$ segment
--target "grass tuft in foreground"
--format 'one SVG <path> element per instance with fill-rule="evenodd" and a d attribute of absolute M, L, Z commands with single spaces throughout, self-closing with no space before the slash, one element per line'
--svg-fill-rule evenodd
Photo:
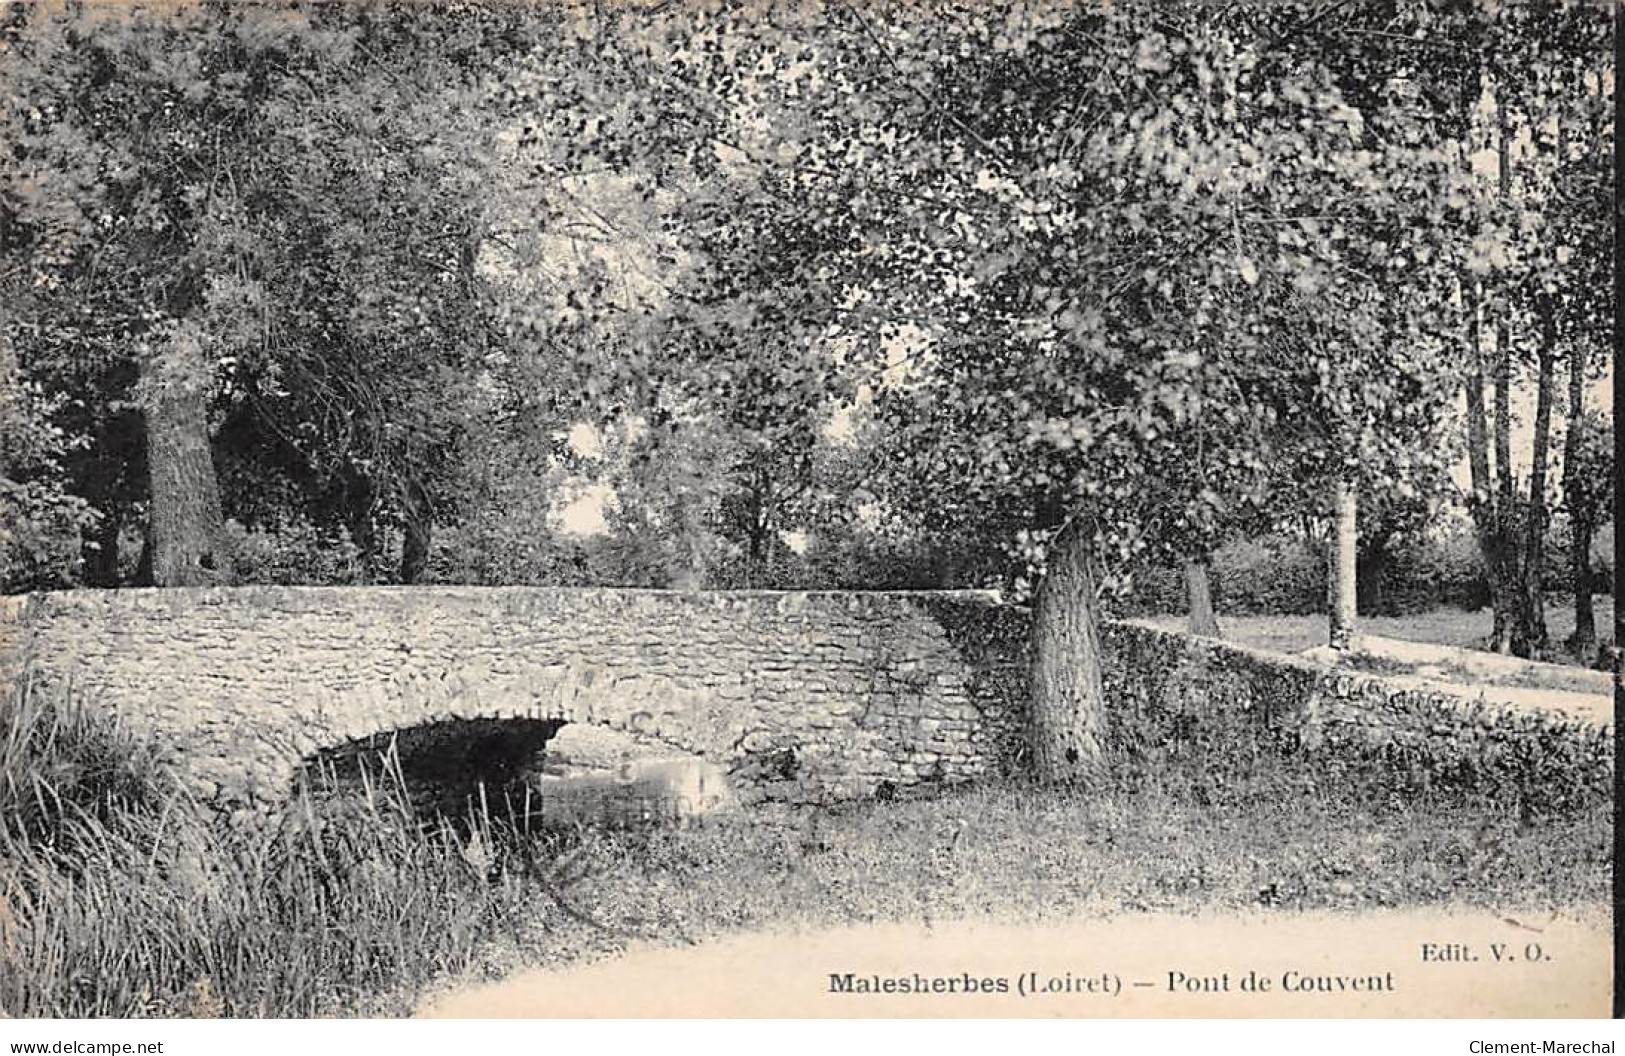
<path fill-rule="evenodd" d="M 304 1017 L 352 1011 L 366 995 L 458 970 L 523 912 L 527 900 L 553 867 L 546 845 L 488 815 L 424 826 L 413 814 L 399 784 L 385 779 L 343 811 L 299 810 L 278 830 L 236 832 L 200 822 L 203 812 L 160 782 L 146 745 L 66 699 L 25 685 L 0 704 L 0 1013 L 11 1016 L 243 1015 Z"/>

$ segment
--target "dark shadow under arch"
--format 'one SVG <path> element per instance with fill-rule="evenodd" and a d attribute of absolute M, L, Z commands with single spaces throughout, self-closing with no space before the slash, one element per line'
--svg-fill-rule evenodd
<path fill-rule="evenodd" d="M 353 796 L 370 786 L 387 797 L 404 793 L 419 817 L 465 818 L 471 809 L 496 814 L 522 807 L 526 775 L 538 767 L 545 744 L 566 724 L 563 720 L 473 718 L 439 721 L 378 733 L 325 749 L 302 761 L 294 776 L 295 800 L 307 795 L 317 799 Z"/>

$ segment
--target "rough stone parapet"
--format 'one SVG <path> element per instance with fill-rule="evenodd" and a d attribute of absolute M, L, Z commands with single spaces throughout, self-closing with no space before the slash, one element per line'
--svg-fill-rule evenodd
<path fill-rule="evenodd" d="M 308 760 L 385 733 L 465 720 L 521 720 L 600 726 L 660 752 L 699 758 L 725 776 L 740 801 L 822 802 L 867 796 L 884 787 L 960 782 L 1007 773 L 1021 766 L 1028 679 L 1028 613 L 984 592 L 681 592 L 598 588 L 265 587 L 69 592 L 0 599 L 0 678 L 15 678 L 26 662 L 41 680 L 60 683 L 155 739 L 165 764 L 199 797 L 229 811 L 275 807 Z M 1303 660 L 1127 622 L 1103 628 L 1109 735 L 1119 743 L 1153 741 L 1196 723 L 1248 729 L 1253 740 L 1336 757 L 1402 752 L 1432 768 L 1527 769 L 1546 760 L 1585 788 L 1612 783 L 1612 727 L 1538 709 L 1503 707 L 1462 690 L 1339 671 Z"/>
<path fill-rule="evenodd" d="M 1615 760 L 1613 724 L 1563 707 L 1558 693 L 1549 708 L 1498 701 L 1481 689 L 1348 671 L 1309 660 L 1173 632 L 1134 621 L 1110 623 L 1105 630 L 1107 693 L 1113 707 L 1107 729 L 1129 738 L 1148 736 L 1148 731 L 1207 729 L 1241 742 L 1346 765 L 1372 759 L 1400 779 L 1471 786 L 1544 801 L 1611 795 Z"/>
<path fill-rule="evenodd" d="M 737 783 L 740 797 L 820 801 L 868 795 L 881 785 L 964 781 L 1000 771 L 1023 698 L 1009 695 L 1012 643 L 969 640 L 999 622 L 997 597 L 983 592 L 701 592 L 505 587 L 264 587 L 68 592 L 33 596 L 12 621 L 37 672 L 63 682 L 174 748 L 174 766 L 195 793 L 228 809 L 279 802 L 301 763 L 317 753 L 390 730 L 468 719 L 536 719 L 601 725 L 711 761 Z"/>

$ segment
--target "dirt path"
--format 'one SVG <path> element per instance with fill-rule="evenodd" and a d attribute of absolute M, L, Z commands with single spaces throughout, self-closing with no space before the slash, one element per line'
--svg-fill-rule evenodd
<path fill-rule="evenodd" d="M 1607 1017 L 1611 982 L 1608 909 L 1600 906 L 1567 916 L 1508 917 L 1481 911 L 1406 911 L 1201 917 L 1133 916 L 1021 926 L 954 922 L 931 927 L 898 925 L 848 928 L 802 934 L 752 934 L 679 949 L 636 949 L 616 959 L 567 970 L 534 972 L 434 997 L 417 1010 L 419 1016 L 465 1018 L 548 1017 L 890 1017 L 905 1016 L 1240 1017 Z"/>

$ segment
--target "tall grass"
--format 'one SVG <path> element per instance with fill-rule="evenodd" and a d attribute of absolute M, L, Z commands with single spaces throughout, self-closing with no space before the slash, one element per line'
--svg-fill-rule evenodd
<path fill-rule="evenodd" d="M 557 879 L 556 847 L 526 837 L 521 822 L 492 809 L 425 826 L 411 808 L 398 767 L 384 767 L 364 796 L 347 798 L 339 811 L 308 795 L 283 824 L 229 830 L 163 782 L 148 744 L 65 697 L 24 681 L 0 706 L 0 1014 L 11 1016 L 316 1016 L 349 1012 L 372 993 L 406 988 L 472 963 L 481 947 L 514 921 L 537 887 Z"/>

